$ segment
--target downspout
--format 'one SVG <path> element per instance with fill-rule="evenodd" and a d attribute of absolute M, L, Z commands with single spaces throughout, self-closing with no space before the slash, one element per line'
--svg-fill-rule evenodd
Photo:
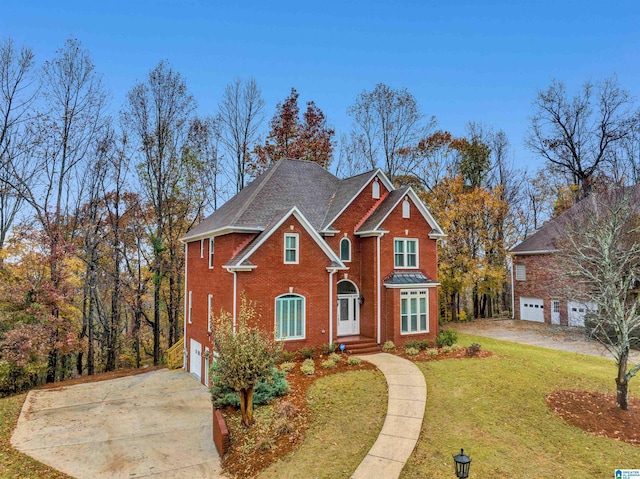
<path fill-rule="evenodd" d="M 380 344 L 381 342 L 381 286 L 380 273 L 381 269 L 380 262 L 380 257 L 381 237 L 385 234 L 383 233 L 375 237 L 377 238 L 376 267 L 377 296 L 377 343 Z"/>
<path fill-rule="evenodd" d="M 188 284 L 188 244 L 185 242 L 184 247 L 185 262 L 184 285 L 184 303 L 183 326 L 183 367 L 186 372 L 187 369 L 187 361 L 188 357 L 187 342 L 187 313 L 188 304 L 187 306 Z"/>
<path fill-rule="evenodd" d="M 337 272 L 334 270 L 329 272 L 329 330 L 329 345 L 332 345 L 333 331 L 333 286 L 332 288 L 333 282 L 333 275 Z"/>
<path fill-rule="evenodd" d="M 511 319 L 515 319 L 515 306 L 514 285 L 514 271 L 513 273 L 514 266 L 513 261 L 513 257 L 511 257 L 510 260 L 510 266 L 511 272 L 510 270 L 511 280 L 511 291 L 512 295 L 511 300 L 512 312 Z"/>
<path fill-rule="evenodd" d="M 232 316 L 233 322 L 233 333 L 236 334 L 237 314 L 237 272 L 230 268 L 226 268 L 227 272 L 233 274 L 233 318 Z"/>

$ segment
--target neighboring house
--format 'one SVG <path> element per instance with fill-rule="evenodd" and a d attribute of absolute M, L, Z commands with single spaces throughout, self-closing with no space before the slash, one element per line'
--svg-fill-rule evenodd
<path fill-rule="evenodd" d="M 242 292 L 250 300 L 257 302 L 261 327 L 275 334 L 288 350 L 343 342 L 349 349 L 378 347 L 390 339 L 398 345 L 409 339 L 435 338 L 438 324 L 436 241 L 445 235 L 412 188 L 395 188 L 380 169 L 344 179 L 339 179 L 315 163 L 297 160 L 280 160 L 182 238 L 186 249 L 185 308 L 185 344 L 187 369 L 205 383 L 212 346 L 212 316 L 225 309 L 237 320 Z"/>

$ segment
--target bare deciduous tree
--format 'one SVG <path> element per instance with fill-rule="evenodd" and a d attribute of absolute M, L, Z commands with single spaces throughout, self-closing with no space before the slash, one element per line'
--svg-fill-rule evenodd
<path fill-rule="evenodd" d="M 221 103 L 218 108 L 221 127 L 221 137 L 227 154 L 232 158 L 235 177 L 236 191 L 240 191 L 245 186 L 246 174 L 246 165 L 250 158 L 250 153 L 252 149 L 252 145 L 255 141 L 257 132 L 263 120 L 262 112 L 264 104 L 259 87 L 253 78 L 243 82 L 239 78 L 226 86 Z"/>
<path fill-rule="evenodd" d="M 563 242 L 560 255 L 560 263 L 570 283 L 572 297 L 580 294 L 583 301 L 595 303 L 598 309 L 587 314 L 586 324 L 591 335 L 608 349 L 617 363 L 616 389 L 616 405 L 624 410 L 628 410 L 628 383 L 640 370 L 640 364 L 629 368 L 629 352 L 632 344 L 640 339 L 640 296 L 637 291 L 640 284 L 640 220 L 637 207 L 640 198 L 639 189 L 624 188 L 612 190 L 608 193 L 593 195 L 579 204 L 580 212 L 573 216 Z"/>
<path fill-rule="evenodd" d="M 396 90 L 384 84 L 379 84 L 371 91 L 363 91 L 357 98 L 355 104 L 348 109 L 348 113 L 354 120 L 353 144 L 359 146 L 359 152 L 366 160 L 372 169 L 377 167 L 380 163 L 391 180 L 399 173 L 411 173 L 412 165 L 406 163 L 407 157 L 400 154 L 401 150 L 417 143 L 419 139 L 426 136 L 435 123 L 435 119 L 431 118 L 426 126 L 421 125 L 422 117 L 415 97 L 405 89 Z"/>
<path fill-rule="evenodd" d="M 611 161 L 620 141 L 628 135 L 636 121 L 630 110 L 632 101 L 628 92 L 618 86 L 615 76 L 595 85 L 588 82 L 584 84 L 580 92 L 572 98 L 568 96 L 565 85 L 555 80 L 546 91 L 539 91 L 534 104 L 535 111 L 530 123 L 528 139 L 526 143 L 530 150 L 539 155 L 557 168 L 562 173 L 570 176 L 574 184 L 580 187 L 581 197 L 590 194 L 593 179 L 606 162 Z"/>

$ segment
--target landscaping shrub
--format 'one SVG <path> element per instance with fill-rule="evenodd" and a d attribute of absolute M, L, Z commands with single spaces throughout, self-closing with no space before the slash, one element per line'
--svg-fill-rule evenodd
<path fill-rule="evenodd" d="M 353 366 L 362 364 L 361 363 L 361 359 L 357 357 L 354 356 L 350 356 L 347 361 L 348 365 L 353 365 Z"/>
<path fill-rule="evenodd" d="M 321 367 L 324 369 L 332 369 L 336 367 L 336 362 L 333 361 L 333 360 L 327 359 L 329 360 L 326 360 L 321 363 Z"/>
<path fill-rule="evenodd" d="M 464 348 L 462 346 L 458 344 L 454 344 L 450 346 L 450 350 L 453 351 L 458 351 Z"/>
<path fill-rule="evenodd" d="M 335 353 L 331 353 L 328 359 L 336 363 L 340 362 L 341 360 L 341 358 L 339 354 Z"/>
<path fill-rule="evenodd" d="M 259 381 L 254 391 L 253 398 L 253 406 L 268 404 L 272 400 L 277 397 L 283 396 L 289 392 L 289 387 L 285 377 L 285 372 L 273 368 L 270 380 L 266 381 Z M 211 387 L 212 401 L 215 406 L 221 408 L 228 406 L 239 408 L 240 404 L 239 396 L 232 388 L 222 385 L 215 380 L 215 376 L 216 362 L 212 367 L 213 382 L 214 386 Z"/>
<path fill-rule="evenodd" d="M 395 344 L 392 342 L 394 341 L 386 341 L 383 346 L 382 349 L 384 352 L 390 352 L 395 350 Z"/>
<path fill-rule="evenodd" d="M 279 367 L 281 371 L 287 373 L 293 370 L 295 366 L 295 363 L 293 362 L 287 361 L 289 362 L 285 362 L 281 363 Z"/>
<path fill-rule="evenodd" d="M 303 358 L 310 359 L 314 358 L 313 357 L 314 349 L 313 347 L 304 347 L 299 350 L 299 352 Z"/>
<path fill-rule="evenodd" d="M 325 344 L 323 345 L 321 350 L 323 354 L 330 354 L 335 352 L 337 347 L 335 342 L 331 344 Z"/>
<path fill-rule="evenodd" d="M 315 364 L 313 360 L 311 359 L 306 359 L 300 367 L 301 372 L 302 372 L 307 375 L 311 375 L 315 374 Z"/>
<path fill-rule="evenodd" d="M 446 354 L 452 351 L 452 347 L 450 346 L 443 346 L 441 349 L 441 351 L 445 354 Z"/>
<path fill-rule="evenodd" d="M 427 357 L 432 358 L 433 358 L 437 357 L 439 353 L 437 349 L 433 348 L 430 348 L 426 350 L 426 353 Z"/>
<path fill-rule="evenodd" d="M 282 361 L 284 362 L 288 362 L 292 361 L 295 357 L 296 353 L 294 352 L 286 351 L 282 351 L 281 356 Z"/>
<path fill-rule="evenodd" d="M 425 350 L 431 347 L 433 343 L 427 339 L 423 339 L 425 340 L 409 340 L 404 343 L 404 347 L 407 348 L 414 348 L 420 350 Z"/>
<path fill-rule="evenodd" d="M 448 329 L 443 330 L 437 335 L 436 342 L 437 347 L 441 348 L 445 346 L 450 346 L 457 342 L 457 334 L 455 331 Z"/>
<path fill-rule="evenodd" d="M 405 351 L 407 355 L 411 356 L 415 356 L 419 353 L 419 349 L 412 347 L 408 347 L 410 348 L 405 348 Z"/>
<path fill-rule="evenodd" d="M 288 401 L 283 400 L 277 407 L 276 411 L 279 416 L 291 419 L 296 416 L 299 412 L 298 408 L 292 403 Z"/>
<path fill-rule="evenodd" d="M 470 357 L 473 357 L 479 354 L 481 350 L 481 345 L 477 343 L 473 343 L 468 347 L 466 349 L 466 355 Z"/>

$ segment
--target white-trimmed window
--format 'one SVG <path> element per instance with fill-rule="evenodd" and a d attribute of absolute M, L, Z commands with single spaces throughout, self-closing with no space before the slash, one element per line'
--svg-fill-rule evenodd
<path fill-rule="evenodd" d="M 347 238 L 346 237 L 340 240 L 340 258 L 342 261 L 349 262 L 351 261 L 351 241 Z"/>
<path fill-rule="evenodd" d="M 397 268 L 418 268 L 418 239 L 395 238 L 394 241 L 394 266 Z"/>
<path fill-rule="evenodd" d="M 284 233 L 284 264 L 299 264 L 299 235 L 296 233 Z"/>
<path fill-rule="evenodd" d="M 214 239 L 213 237 L 209 239 L 209 261 L 208 266 L 211 270 L 214 266 Z"/>
<path fill-rule="evenodd" d="M 200 242 L 200 258 L 204 258 L 204 239 L 201 239 Z"/>
<path fill-rule="evenodd" d="M 188 323 L 191 324 L 192 322 L 192 311 L 193 307 L 192 298 L 192 291 L 189 291 L 188 294 Z"/>
<path fill-rule="evenodd" d="M 409 200 L 405 198 L 405 199 L 402 204 L 402 217 L 405 218 L 410 218 L 410 204 Z"/>
<path fill-rule="evenodd" d="M 275 305 L 275 323 L 276 339 L 286 340 L 293 339 L 305 339 L 305 319 L 306 315 L 305 308 L 305 297 L 293 294 L 288 294 L 276 298 Z"/>
<path fill-rule="evenodd" d="M 208 319 L 208 332 L 212 332 L 213 314 L 213 294 L 208 294 L 208 307 L 207 311 L 208 311 L 207 315 Z"/>
<path fill-rule="evenodd" d="M 516 264 L 515 267 L 515 279 L 519 281 L 525 281 L 526 279 L 526 266 L 523 264 Z"/>
<path fill-rule="evenodd" d="M 372 184 L 372 198 L 375 199 L 379 199 L 380 197 L 380 185 L 378 180 L 376 179 Z"/>
<path fill-rule="evenodd" d="M 429 331 L 429 311 L 428 290 L 424 289 L 415 289 L 411 290 L 400 290 L 400 306 L 401 334 L 425 333 Z"/>

